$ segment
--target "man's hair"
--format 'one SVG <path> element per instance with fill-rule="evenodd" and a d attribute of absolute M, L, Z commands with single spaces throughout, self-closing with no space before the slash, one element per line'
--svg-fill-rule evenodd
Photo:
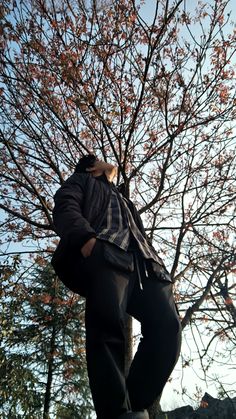
<path fill-rule="evenodd" d="M 86 169 L 93 166 L 97 158 L 96 156 L 92 154 L 88 154 L 79 159 L 79 161 L 76 166 L 75 169 L 75 173 L 82 173 L 86 172 Z"/>

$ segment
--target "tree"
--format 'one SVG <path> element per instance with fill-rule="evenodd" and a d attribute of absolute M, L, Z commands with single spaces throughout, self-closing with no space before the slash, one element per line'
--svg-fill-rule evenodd
<path fill-rule="evenodd" d="M 184 329 L 193 331 L 193 337 L 206 335 L 203 344 L 206 350 L 199 354 L 203 371 L 207 372 L 211 364 L 216 362 L 211 351 L 212 343 L 223 340 L 230 360 L 235 350 L 235 315 L 233 278 L 235 271 L 235 247 L 233 240 L 235 229 L 235 70 L 235 28 L 230 15 L 232 2 L 228 0 L 211 0 L 197 3 L 194 9 L 182 0 L 153 2 L 151 15 L 146 15 L 144 2 L 127 1 L 66 1 L 44 0 L 13 2 L 3 1 L 1 8 L 2 27 L 1 32 L 1 156 L 2 160 L 1 187 L 2 202 L 0 206 L 6 213 L 1 227 L 3 248 L 13 241 L 33 245 L 37 256 L 41 253 L 46 260 L 57 243 L 51 216 L 53 194 L 57 188 L 72 171 L 75 163 L 83 153 L 94 151 L 101 157 L 114 162 L 119 167 L 117 183 L 123 183 L 125 191 L 137 204 L 150 238 L 159 250 L 175 279 L 175 290 Z M 183 366 L 191 364 L 191 359 L 183 359 Z"/>
<path fill-rule="evenodd" d="M 0 348 L 1 360 L 1 373 L 2 381 L 0 395 L 1 405 L 0 410 L 3 418 L 14 417 L 36 418 L 40 416 L 45 419 L 56 413 L 56 418 L 75 417 L 89 418 L 92 410 L 92 405 L 85 363 L 84 301 L 77 296 L 68 293 L 64 286 L 57 280 L 50 266 L 27 268 L 27 273 L 22 274 L 22 261 L 19 266 L 21 273 L 8 265 L 4 266 L 2 279 L 4 294 L 1 299 L 1 310 L 3 314 L 1 321 L 1 344 Z"/>

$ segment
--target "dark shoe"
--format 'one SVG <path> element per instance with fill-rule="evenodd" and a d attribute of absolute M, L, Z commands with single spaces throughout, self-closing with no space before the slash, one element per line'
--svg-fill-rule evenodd
<path fill-rule="evenodd" d="M 132 412 L 127 412 L 119 416 L 118 419 L 149 419 L 149 415 L 146 409 L 142 411 Z"/>

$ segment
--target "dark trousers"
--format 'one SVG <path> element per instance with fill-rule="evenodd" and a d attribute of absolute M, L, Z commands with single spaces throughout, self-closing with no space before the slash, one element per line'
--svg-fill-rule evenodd
<path fill-rule="evenodd" d="M 105 261 L 103 255 L 103 244 L 101 240 L 97 240 L 91 255 L 83 261 L 88 283 L 88 293 L 86 301 L 86 347 L 88 375 L 94 404 L 98 419 L 117 419 L 119 415 L 129 410 L 136 411 L 149 407 L 160 394 L 178 359 L 181 341 L 181 328 L 172 293 L 172 286 L 170 282 L 159 281 L 150 274 L 148 279 L 140 263 L 143 291 L 140 287 L 136 270 L 131 274 L 116 270 Z M 138 320 L 141 324 L 142 337 L 130 368 L 128 377 L 125 377 L 125 336 L 124 332 L 126 312 Z"/>

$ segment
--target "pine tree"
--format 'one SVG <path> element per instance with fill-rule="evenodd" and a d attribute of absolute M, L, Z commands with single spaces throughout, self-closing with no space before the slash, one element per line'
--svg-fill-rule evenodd
<path fill-rule="evenodd" d="M 29 418 L 55 418 L 78 417 L 89 418 L 93 409 L 91 399 L 86 370 L 85 357 L 84 302 L 82 298 L 68 292 L 55 276 L 50 265 L 34 267 L 23 271 L 21 264 L 15 271 L 5 267 L 3 271 L 3 290 L 1 298 L 2 312 L 2 334 L 0 354 L 2 384 L 0 392 L 0 399 L 1 403 L 0 412 L 3 418 L 16 418 L 20 417 Z"/>

